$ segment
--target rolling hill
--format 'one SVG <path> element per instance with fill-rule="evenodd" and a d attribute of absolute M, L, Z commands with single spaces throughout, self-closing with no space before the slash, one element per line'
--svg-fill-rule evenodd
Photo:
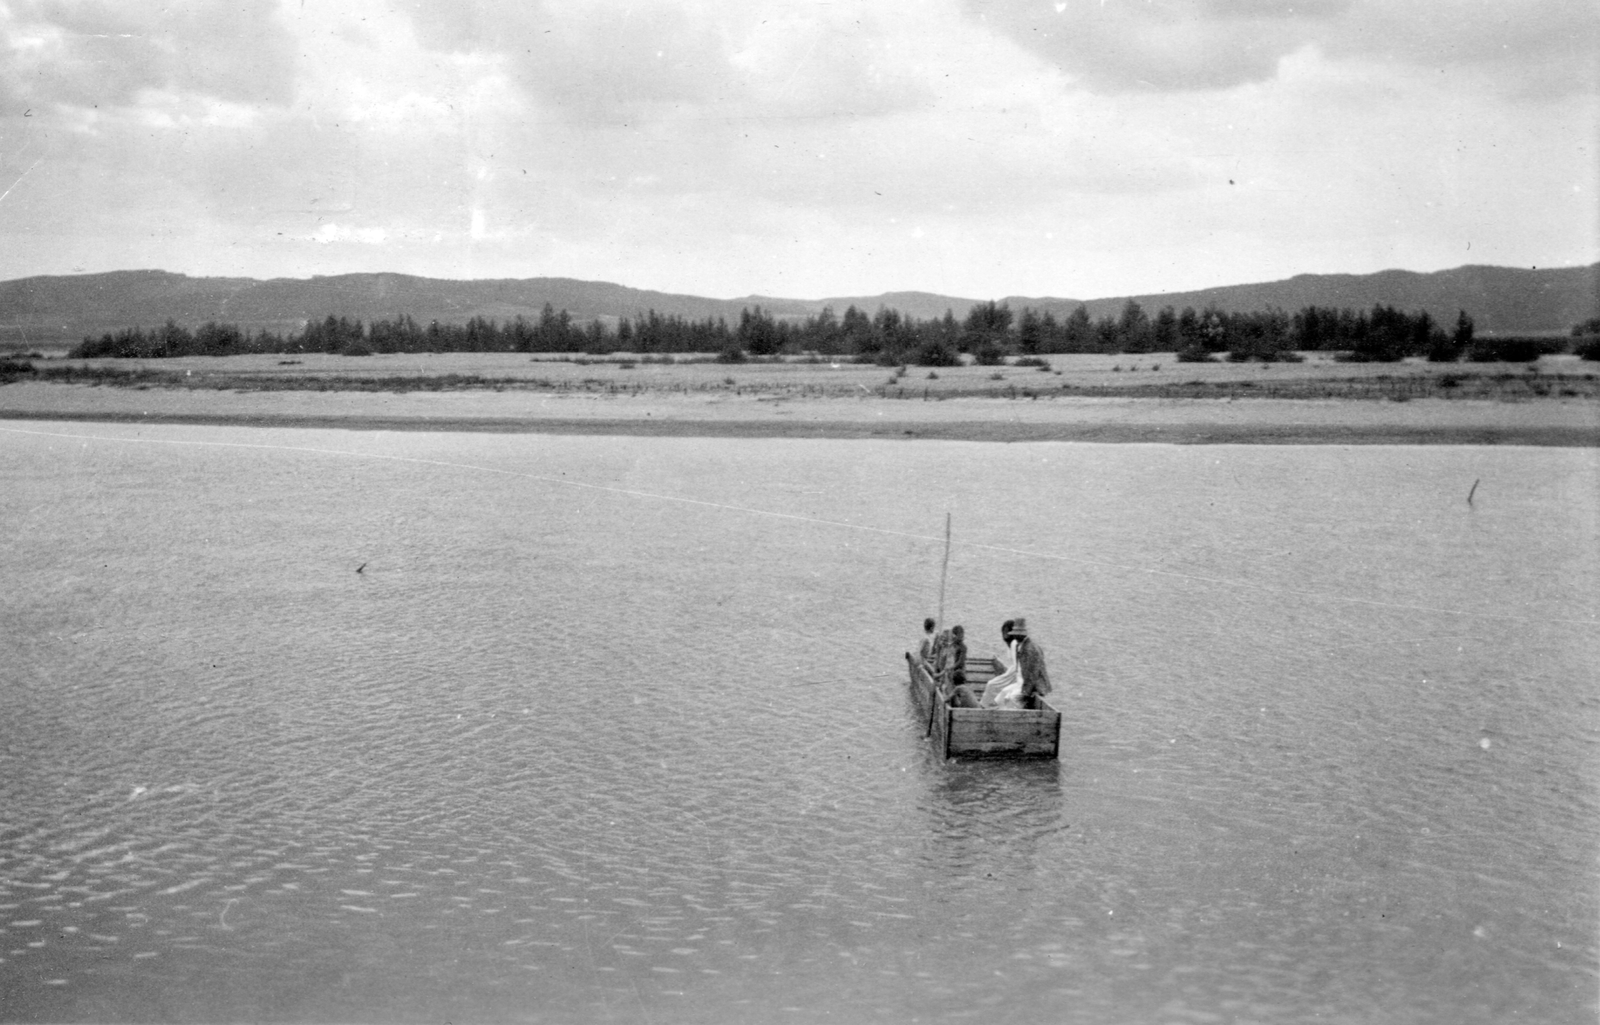
<path fill-rule="evenodd" d="M 1406 311 L 1427 310 L 1440 324 L 1453 324 L 1459 310 L 1467 310 L 1480 331 L 1515 332 L 1567 331 L 1577 323 L 1600 314 L 1600 264 L 1576 268 L 1530 269 L 1470 265 L 1426 274 L 1392 269 L 1368 275 L 1300 275 L 1282 281 L 1221 287 L 1191 292 L 1131 296 L 1149 312 L 1166 305 L 1202 309 L 1211 304 L 1232 312 L 1279 307 L 1292 313 L 1309 305 L 1362 310 L 1383 303 Z M 1078 304 L 1070 301 L 1013 297 L 1006 300 L 1014 310 L 1028 306 L 1065 316 Z M 1116 316 L 1130 296 L 1088 301 L 1086 305 L 1092 317 Z"/>
<path fill-rule="evenodd" d="M 802 317 L 830 307 L 839 315 L 851 304 L 870 312 L 886 306 L 920 319 L 942 316 L 947 309 L 961 319 L 977 300 L 919 292 L 803 300 L 756 296 L 727 300 L 641 290 L 610 283 L 561 278 L 450 280 L 386 273 L 269 279 L 194 277 L 151 269 L 70 276 L 43 276 L 0 282 L 0 341 L 28 343 L 69 340 L 129 326 L 156 326 L 170 319 L 191 327 L 214 319 L 252 329 L 286 330 L 331 314 L 368 321 L 408 314 L 418 321 L 461 322 L 478 315 L 504 322 L 521 316 L 536 320 L 546 302 L 582 321 L 640 315 L 649 310 L 696 320 L 722 318 L 735 323 L 742 309 L 758 305 L 782 317 Z M 1600 264 L 1577 268 L 1535 269 L 1469 266 L 1429 274 L 1394 270 L 1365 275 L 1301 275 L 1281 281 L 1221 287 L 1192 292 L 1109 297 L 1083 301 L 1092 316 L 1116 316 L 1130 297 L 1151 313 L 1165 305 L 1250 310 L 1276 306 L 1292 312 L 1307 305 L 1364 308 L 1383 302 L 1408 311 L 1427 309 L 1439 322 L 1452 323 L 1458 310 L 1466 309 L 1484 331 L 1561 331 L 1600 312 Z M 1081 300 L 1011 296 L 1001 300 L 1017 311 L 1027 306 L 1065 318 Z"/>

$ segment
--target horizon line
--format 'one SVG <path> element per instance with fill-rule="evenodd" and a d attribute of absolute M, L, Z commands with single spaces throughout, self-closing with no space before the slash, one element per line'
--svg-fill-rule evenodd
<path fill-rule="evenodd" d="M 729 303 L 766 300 L 814 304 L 846 299 L 878 299 L 892 295 L 918 295 L 973 303 L 1000 302 L 1015 299 L 1087 304 L 1122 299 L 1195 294 L 1218 290 L 1278 284 L 1304 278 L 1364 278 L 1392 274 L 1407 274 L 1423 277 L 1472 269 L 1535 272 L 1544 271 L 1600 270 L 1600 260 L 1587 264 L 1524 267 L 1513 265 L 1468 263 L 1432 271 L 1417 271 L 1397 266 L 1369 272 L 1300 272 L 1281 278 L 1167 291 L 1122 293 L 1089 298 L 1049 295 L 1030 296 L 1015 292 L 986 300 L 914 288 L 889 289 L 875 294 L 836 295 L 812 298 L 751 293 L 726 298 L 689 292 L 674 292 L 630 285 L 615 281 L 554 275 L 454 278 L 395 271 L 351 271 L 334 274 L 314 274 L 307 277 L 279 276 L 262 278 L 245 275 L 199 274 L 155 268 L 139 268 L 36 275 L 0 280 L 0 287 L 45 279 L 69 279 L 128 274 L 168 275 L 193 280 L 241 280 L 264 284 L 280 281 L 306 283 L 329 279 L 388 276 L 464 284 L 502 282 L 565 281 L 581 284 L 607 286 L 671 297 Z"/>

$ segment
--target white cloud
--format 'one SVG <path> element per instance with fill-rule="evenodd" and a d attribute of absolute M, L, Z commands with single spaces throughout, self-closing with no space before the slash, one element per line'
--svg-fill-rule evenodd
<path fill-rule="evenodd" d="M 1274 78 L 1281 60 L 1307 45 L 1333 56 L 1358 60 L 1380 57 L 1422 69 L 1471 68 L 1474 74 L 1497 81 L 1506 93 L 1592 91 L 1600 58 L 1600 6 L 1567 0 L 1322 0 L 1066 0 L 964 0 L 973 20 L 1003 34 L 1052 63 L 1083 87 L 1097 92 L 1218 90 Z"/>
<path fill-rule="evenodd" d="M 15 0 L 0 9 L 0 30 L 11 58 L 0 65 L 0 100 L 8 104 L 114 106 L 136 103 L 142 90 L 179 90 L 238 102 L 273 104 L 284 101 L 292 88 L 292 43 L 277 17 L 277 0 L 231 0 L 227 3 L 175 0 Z"/>
<path fill-rule="evenodd" d="M 913 287 L 978 296 L 1018 293 L 1090 296 L 1399 265 L 1425 270 L 1468 262 L 1552 264 L 1596 260 L 1597 105 L 1593 75 L 1571 63 L 1588 52 L 1588 8 L 1536 0 L 1503 8 L 1451 0 L 1442 19 L 1413 4 L 1296 3 L 1294 16 L 1267 0 L 1105 0 L 883 4 L 662 0 L 518 3 L 359 0 L 303 4 L 0 2 L 0 100 L 30 115 L 0 118 L 0 276 L 137 266 L 264 276 L 384 269 L 445 276 L 565 275 L 704 294 L 840 294 Z M 1076 36 L 1031 38 L 1030 25 L 1075 24 Z M 1177 10 L 1182 32 L 1159 21 Z"/>
<path fill-rule="evenodd" d="M 365 228 L 342 225 L 335 222 L 324 222 L 310 237 L 311 241 L 325 245 L 333 243 L 356 243 L 364 245 L 383 245 L 388 239 L 388 232 L 382 227 Z"/>

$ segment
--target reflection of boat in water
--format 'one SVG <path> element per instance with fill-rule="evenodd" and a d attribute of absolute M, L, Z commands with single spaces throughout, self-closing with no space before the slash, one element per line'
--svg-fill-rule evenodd
<path fill-rule="evenodd" d="M 1027 710 L 953 707 L 940 700 L 936 683 L 925 667 L 907 652 L 910 690 L 918 711 L 929 724 L 929 733 L 938 751 L 945 757 L 1054 758 L 1058 757 L 1061 717 L 1060 712 L 1046 700 L 1040 699 L 1040 708 Z M 965 669 L 968 683 L 983 684 L 1002 670 L 993 658 L 968 658 Z"/>

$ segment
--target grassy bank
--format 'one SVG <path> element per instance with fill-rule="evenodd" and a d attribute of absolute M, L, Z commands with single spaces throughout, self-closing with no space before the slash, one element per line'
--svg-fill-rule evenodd
<path fill-rule="evenodd" d="M 1415 399 L 1464 399 L 1518 401 L 1549 399 L 1600 399 L 1600 374 L 1569 358 L 1552 366 L 1533 364 L 1514 371 L 1503 365 L 1385 364 L 1381 369 L 1317 362 L 1286 367 L 1164 364 L 1151 357 L 1146 363 L 1106 363 L 1105 357 L 1056 357 L 1056 367 L 966 367 L 937 370 L 803 364 L 724 365 L 688 362 L 642 366 L 630 361 L 523 361 L 511 367 L 500 360 L 478 360 L 489 373 L 470 372 L 471 361 L 455 361 L 462 369 L 432 374 L 414 360 L 352 374 L 347 358 L 331 357 L 313 364 L 268 364 L 244 358 L 186 360 L 183 366 L 122 365 L 95 361 L 0 359 L 0 383 L 23 380 L 140 389 L 182 389 L 245 392 L 412 392 L 509 391 L 621 396 L 746 394 L 775 399 L 866 397 L 931 401 L 956 398 L 1027 400 L 1064 398 L 1361 400 L 1402 402 Z"/>

